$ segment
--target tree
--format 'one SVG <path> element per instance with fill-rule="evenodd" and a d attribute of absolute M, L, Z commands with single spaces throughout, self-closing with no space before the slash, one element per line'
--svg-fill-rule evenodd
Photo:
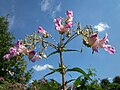
<path fill-rule="evenodd" d="M 7 52 L 8 53 L 10 47 L 14 45 L 13 42 L 13 41 L 15 38 L 12 33 L 11 34 L 8 30 L 9 24 L 7 17 L 1 16 L 0 17 L 0 78 L 4 78 L 1 80 L 0 79 L 0 83 L 2 81 L 6 81 L 13 84 L 18 83 L 26 84 L 30 79 L 31 77 L 31 72 L 32 74 L 31 70 L 29 71 L 26 70 L 27 62 L 24 60 L 22 55 L 18 56 L 19 57 L 14 57 L 8 60 L 4 58 L 4 56 Z"/>
<path fill-rule="evenodd" d="M 116 76 L 115 78 L 114 76 L 113 83 L 117 83 L 120 84 L 120 76 Z"/>
<path fill-rule="evenodd" d="M 104 79 L 102 79 L 100 85 L 101 83 L 101 87 L 106 90 L 108 86 L 110 83 L 108 79 L 106 78 Z"/>

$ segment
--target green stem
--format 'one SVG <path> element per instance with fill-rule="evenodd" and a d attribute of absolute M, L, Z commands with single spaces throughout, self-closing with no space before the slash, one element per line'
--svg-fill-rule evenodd
<path fill-rule="evenodd" d="M 66 90 L 65 81 L 65 70 L 63 61 L 62 56 L 62 52 L 60 52 L 60 62 L 62 69 L 62 86 L 63 90 Z"/>
<path fill-rule="evenodd" d="M 73 35 L 69 37 L 69 38 L 64 44 L 64 46 L 77 36 L 79 36 L 75 34 L 77 33 L 74 33 Z M 75 35 L 76 35 L 76 36 L 75 37 Z"/>
<path fill-rule="evenodd" d="M 59 48 L 60 58 L 60 66 L 62 67 L 61 71 L 62 77 L 62 89 L 65 90 L 66 90 L 65 81 L 65 70 L 63 61 L 62 56 L 62 48 L 64 48 L 60 46 L 63 44 L 62 35 L 60 37 L 60 44 Z"/>

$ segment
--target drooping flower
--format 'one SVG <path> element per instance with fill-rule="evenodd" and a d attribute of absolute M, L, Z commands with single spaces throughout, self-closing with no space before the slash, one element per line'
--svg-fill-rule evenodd
<path fill-rule="evenodd" d="M 38 28 L 38 33 L 41 33 L 44 38 L 48 38 L 50 36 L 48 32 L 44 30 L 40 25 Z"/>
<path fill-rule="evenodd" d="M 108 45 L 108 34 L 106 34 L 104 38 L 100 39 L 99 40 L 98 35 L 99 34 L 95 33 L 93 34 L 89 37 L 88 38 L 88 44 L 92 47 L 93 51 L 94 51 L 98 52 L 98 48 L 102 48 L 110 54 L 113 54 L 115 52 L 115 48 L 114 48 L 110 45 Z"/>
<path fill-rule="evenodd" d="M 47 33 L 40 25 L 38 28 L 38 33 L 44 34 L 43 35 Z"/>
<path fill-rule="evenodd" d="M 35 51 L 30 51 L 28 56 L 29 60 L 32 60 L 30 61 L 35 62 L 37 60 L 41 59 L 42 57 L 38 55 L 37 54 Z"/>
<path fill-rule="evenodd" d="M 110 54 L 114 54 L 115 50 L 115 48 L 114 48 L 110 45 L 106 45 L 102 47 L 105 49 L 104 50 L 108 52 Z"/>

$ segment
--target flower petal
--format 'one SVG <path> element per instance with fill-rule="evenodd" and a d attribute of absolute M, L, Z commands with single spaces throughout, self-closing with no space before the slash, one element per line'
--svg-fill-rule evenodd
<path fill-rule="evenodd" d="M 105 51 L 106 51 L 110 54 L 114 54 L 115 50 L 115 48 L 114 48 L 110 45 L 104 45 L 104 47 L 103 47 Z"/>

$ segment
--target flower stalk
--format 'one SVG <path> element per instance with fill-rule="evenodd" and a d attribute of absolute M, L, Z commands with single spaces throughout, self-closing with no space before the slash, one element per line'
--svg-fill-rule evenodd
<path fill-rule="evenodd" d="M 81 51 L 83 50 L 84 46 L 86 46 L 90 48 L 92 48 L 93 52 L 98 52 L 98 49 L 101 48 L 102 48 L 110 54 L 114 54 L 115 50 L 115 48 L 108 44 L 108 35 L 106 34 L 104 38 L 99 38 L 97 33 L 94 31 L 93 31 L 92 27 L 87 25 L 82 30 L 79 21 L 78 23 L 77 30 L 72 31 L 72 27 L 76 25 L 73 24 L 73 12 L 72 10 L 68 10 L 66 13 L 66 18 L 64 19 L 60 17 L 55 19 L 54 18 L 55 28 L 59 33 L 60 37 L 60 40 L 58 44 L 54 38 L 53 38 L 51 34 L 50 34 L 40 26 L 38 28 L 38 32 L 35 32 L 31 35 L 27 35 L 23 41 L 22 40 L 18 40 L 14 47 L 12 47 L 9 49 L 9 53 L 4 56 L 5 59 L 9 59 L 12 57 L 17 56 L 22 54 L 23 55 L 27 55 L 29 60 L 33 62 L 37 61 L 38 60 L 43 58 L 47 58 L 52 55 L 58 53 L 59 53 L 60 59 L 60 64 L 59 68 L 55 69 L 51 69 L 53 70 L 52 72 L 47 74 L 46 76 L 54 73 L 55 72 L 59 72 L 61 75 L 62 80 L 61 89 L 63 90 L 67 90 L 66 85 L 67 84 L 65 80 L 65 76 L 68 71 L 76 71 L 81 73 L 87 77 L 86 73 L 81 69 L 80 68 L 66 69 L 68 68 L 64 65 L 63 58 L 63 52 L 72 51 L 77 51 L 79 50 L 68 49 L 67 50 L 66 45 L 78 36 L 80 36 L 81 34 L 83 43 L 82 46 Z M 48 55 L 45 54 L 44 51 L 47 50 L 47 47 L 51 47 L 55 49 L 56 50 Z M 47 41 L 46 38 L 51 38 L 54 42 L 54 43 Z M 37 51 L 36 48 L 39 48 Z M 67 41 L 66 39 L 67 37 Z M 41 35 L 43 36 L 40 36 Z"/>

